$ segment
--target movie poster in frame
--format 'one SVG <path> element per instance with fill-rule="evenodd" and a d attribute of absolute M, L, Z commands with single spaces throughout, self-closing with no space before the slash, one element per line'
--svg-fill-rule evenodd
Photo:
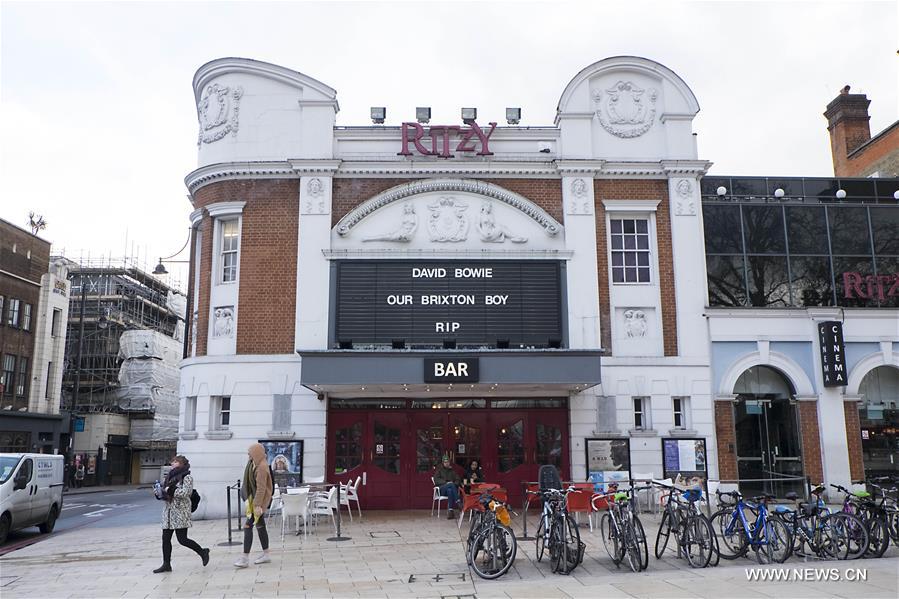
<path fill-rule="evenodd" d="M 609 483 L 625 481 L 630 480 L 631 473 L 630 444 L 630 438 L 589 438 L 585 440 L 586 464 L 588 479 L 594 483 L 595 492 L 604 492 Z"/>
<path fill-rule="evenodd" d="M 274 483 L 282 488 L 299 486 L 303 481 L 303 440 L 284 441 L 260 440 L 266 451 L 266 456 L 274 475 Z"/>

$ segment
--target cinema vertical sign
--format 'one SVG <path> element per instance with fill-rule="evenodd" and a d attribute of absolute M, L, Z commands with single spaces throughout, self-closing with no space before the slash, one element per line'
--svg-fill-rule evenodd
<path fill-rule="evenodd" d="M 833 387 L 844 386 L 848 385 L 845 363 L 845 350 L 842 323 L 837 321 L 818 322 L 818 330 L 823 382 L 825 387 Z"/>

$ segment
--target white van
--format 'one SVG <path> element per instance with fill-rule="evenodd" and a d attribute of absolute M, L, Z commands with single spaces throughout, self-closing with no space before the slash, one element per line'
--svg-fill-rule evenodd
<path fill-rule="evenodd" d="M 63 498 L 64 456 L 59 455 L 24 453 L 0 453 L 0 544 L 4 543 L 9 532 L 37 525 L 43 533 L 51 533 L 62 508 Z"/>

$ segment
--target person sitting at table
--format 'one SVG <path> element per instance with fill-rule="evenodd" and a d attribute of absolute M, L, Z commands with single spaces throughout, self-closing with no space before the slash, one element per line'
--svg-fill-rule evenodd
<path fill-rule="evenodd" d="M 438 486 L 440 494 L 447 497 L 448 507 L 448 519 L 454 519 L 455 516 L 454 511 L 459 501 L 459 490 L 460 478 L 458 474 L 452 467 L 448 455 L 444 454 L 441 464 L 436 467 L 433 477 L 436 486 Z"/>
<path fill-rule="evenodd" d="M 471 485 L 480 484 L 484 482 L 483 474 L 481 468 L 477 459 L 472 459 L 467 470 L 463 480 L 463 484 L 467 493 L 471 493 Z"/>

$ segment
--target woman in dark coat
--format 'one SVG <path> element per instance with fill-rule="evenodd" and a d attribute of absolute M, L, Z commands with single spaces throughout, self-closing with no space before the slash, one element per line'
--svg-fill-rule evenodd
<path fill-rule="evenodd" d="M 176 535 L 180 544 L 191 549 L 201 557 L 204 567 L 209 563 L 209 549 L 200 547 L 195 541 L 188 538 L 187 530 L 191 525 L 191 497 L 193 489 L 193 479 L 190 473 L 190 465 L 186 457 L 179 455 L 172 459 L 171 468 L 162 486 L 164 504 L 162 516 L 162 543 L 163 563 L 154 573 L 171 572 L 172 535 Z"/>

